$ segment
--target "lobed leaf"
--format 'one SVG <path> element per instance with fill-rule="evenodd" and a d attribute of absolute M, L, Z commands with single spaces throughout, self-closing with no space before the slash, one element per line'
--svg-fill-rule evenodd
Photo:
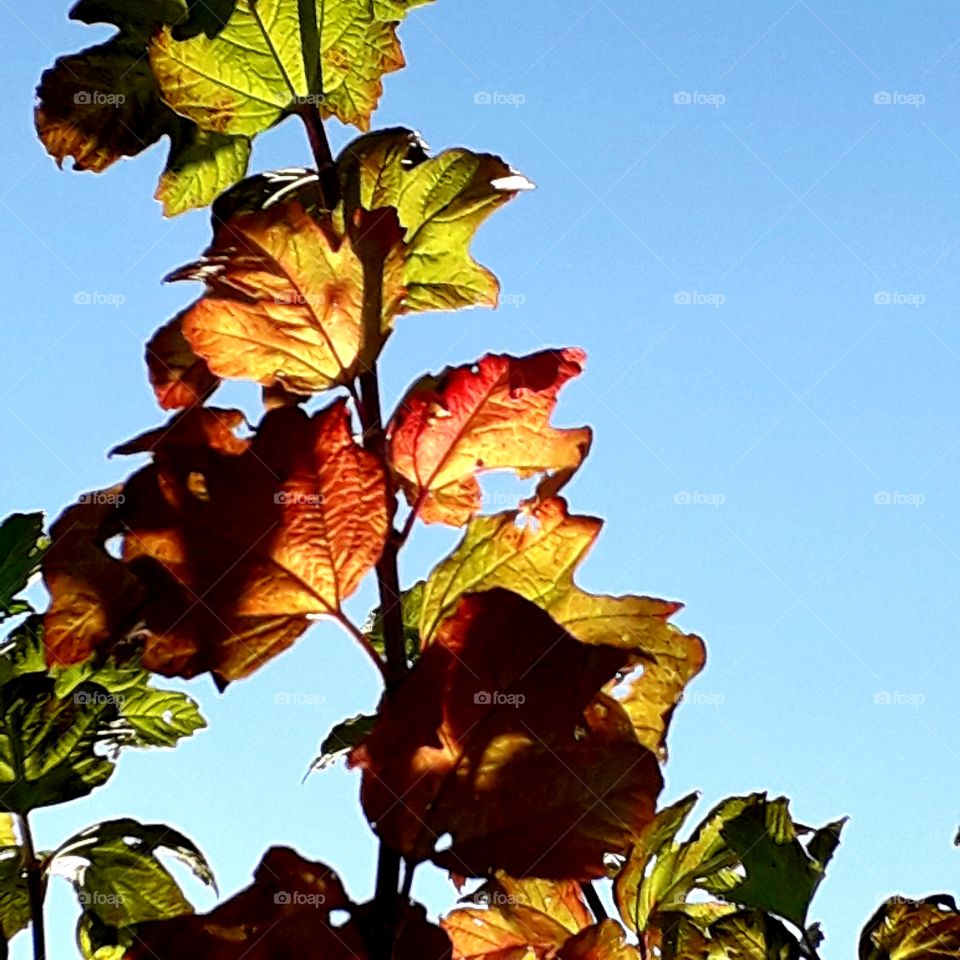
<path fill-rule="evenodd" d="M 158 330 L 147 344 L 145 357 L 150 382 L 159 405 L 166 410 L 181 408 L 204 402 L 220 383 L 219 378 L 212 373 L 204 360 L 195 354 L 183 334 L 182 323 L 185 311 L 179 314 Z"/>
<path fill-rule="evenodd" d="M 424 377 L 405 394 L 388 428 L 389 455 L 391 467 L 415 513 L 424 521 L 462 525 L 481 508 L 481 494 L 476 474 L 483 470 L 512 469 L 522 476 L 548 472 L 554 492 L 579 467 L 590 448 L 592 434 L 589 428 L 559 429 L 548 423 L 561 387 L 582 371 L 585 355 L 578 348 L 549 350 L 521 358 L 504 355 L 487 355 L 475 365 L 448 369 L 438 377 Z"/>
<path fill-rule="evenodd" d="M 510 589 L 545 609 L 558 623 L 583 642 L 620 646 L 636 653 L 632 666 L 642 665 L 642 675 L 612 689 L 631 719 L 643 744 L 665 757 L 666 729 L 687 683 L 702 669 L 705 656 L 704 645 L 698 636 L 685 634 L 667 621 L 682 605 L 640 596 L 615 597 L 589 594 L 575 585 L 574 574 L 598 537 L 603 522 L 593 517 L 570 516 L 564 499 L 553 497 L 524 505 L 520 510 L 473 518 L 453 553 L 433 570 L 423 588 L 419 627 L 423 645 L 431 643 L 441 621 L 451 614 L 462 594 L 500 587 Z"/>
<path fill-rule="evenodd" d="M 144 667 L 171 676 L 191 676 L 209 670 L 221 684 L 246 676 L 291 644 L 317 615 L 341 616 L 341 604 L 380 557 L 387 531 L 386 490 L 382 466 L 353 440 L 346 403 L 337 401 L 311 417 L 295 406 L 270 410 L 251 439 L 238 439 L 232 431 L 243 415 L 194 406 L 167 425 L 120 447 L 121 452 L 152 451 L 154 461 L 110 495 L 98 494 L 68 509 L 53 526 L 53 542 L 42 569 L 52 600 L 46 615 L 46 645 L 51 661 L 69 664 L 86 660 L 94 650 L 106 652 L 141 646 Z M 112 557 L 103 545 L 115 535 L 122 539 L 122 560 Z"/>
<path fill-rule="evenodd" d="M 347 238 L 341 242 L 295 200 L 257 212 L 235 216 L 218 229 L 213 243 L 201 260 L 177 271 L 167 279 L 205 281 L 208 292 L 179 318 L 183 333 L 193 352 L 204 359 L 216 376 L 248 379 L 268 386 L 279 384 L 296 393 L 313 393 L 352 381 L 368 350 L 378 350 L 402 295 L 396 262 L 381 274 L 383 307 L 377 330 L 365 331 L 363 311 L 364 261 Z"/>
<path fill-rule="evenodd" d="M 470 258 L 469 245 L 480 224 L 496 209 L 533 185 L 494 154 L 478 154 L 463 148 L 446 150 L 435 158 L 428 158 L 425 144 L 413 130 L 394 128 L 360 137 L 344 148 L 336 163 L 343 190 L 347 222 L 352 220 L 357 210 L 395 209 L 403 234 L 405 256 L 402 281 L 406 289 L 403 311 L 449 310 L 476 305 L 496 306 L 499 286 L 493 274 Z"/>
<path fill-rule="evenodd" d="M 363 767 L 362 803 L 367 816 L 382 839 L 416 863 L 428 859 L 462 876 L 479 876 L 499 868 L 514 876 L 585 877 L 604 875 L 604 853 L 626 850 L 632 836 L 653 818 L 655 800 L 662 783 L 655 756 L 640 743 L 624 711 L 601 690 L 629 656 L 621 649 L 581 644 L 539 608 L 517 595 L 499 589 L 465 596 L 401 684 L 384 697 L 377 727 L 350 756 L 350 764 Z"/>
<path fill-rule="evenodd" d="M 902 897 L 892 897 L 880 907 L 862 931 L 859 946 L 859 960 L 944 960 L 960 956 L 960 913 L 953 898 L 946 895 L 938 895 L 921 900 L 912 900 Z"/>

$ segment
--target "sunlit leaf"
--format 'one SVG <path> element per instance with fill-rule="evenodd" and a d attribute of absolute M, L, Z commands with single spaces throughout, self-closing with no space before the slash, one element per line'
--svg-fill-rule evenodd
<path fill-rule="evenodd" d="M 576 470 L 588 452 L 592 435 L 589 428 L 559 429 L 549 423 L 561 386 L 581 372 L 586 357 L 580 349 L 548 350 L 522 358 L 505 355 L 488 355 L 474 365 L 447 369 L 438 377 L 424 377 L 406 393 L 388 429 L 391 464 L 412 507 L 424 521 L 461 525 L 481 508 L 481 494 L 476 474 L 483 470 L 510 469 L 522 476 L 544 473 L 565 476 Z"/>
<path fill-rule="evenodd" d="M 361 136 L 346 147 L 337 160 L 349 221 L 355 209 L 395 208 L 404 233 L 405 253 L 403 281 L 406 291 L 402 308 L 407 312 L 496 304 L 499 286 L 494 275 L 471 259 L 468 246 L 481 223 L 496 209 L 532 185 L 498 157 L 460 148 L 447 150 L 428 160 L 424 145 L 416 133 L 401 127 Z"/>
<path fill-rule="evenodd" d="M 598 537 L 603 522 L 593 517 L 569 515 L 564 499 L 548 498 L 513 511 L 473 518 L 453 553 L 433 570 L 424 586 L 419 630 L 424 644 L 430 643 L 438 627 L 463 594 L 503 586 L 538 604 L 569 632 L 585 642 L 621 646 L 634 650 L 644 671 L 616 689 L 616 695 L 634 723 L 642 743 L 664 756 L 667 725 L 686 685 L 704 664 L 704 647 L 699 637 L 683 633 L 667 621 L 682 606 L 678 603 L 637 596 L 614 597 L 587 593 L 574 584 L 575 573 Z"/>
<path fill-rule="evenodd" d="M 0 525 L 0 621 L 30 611 L 30 604 L 16 597 L 27 587 L 30 580 L 39 569 L 46 543 L 43 533 L 43 513 L 22 514 L 9 515 Z"/>
<path fill-rule="evenodd" d="M 205 859 L 193 842 L 172 828 L 162 824 L 144 824 L 125 818 L 100 823 L 85 829 L 64 842 L 50 857 L 49 868 L 53 873 L 65 875 L 73 883 L 82 908 L 105 925 L 120 928 L 143 922 L 193 913 L 192 908 L 173 876 L 156 855 L 161 851 L 167 852 L 188 866 L 197 877 L 215 889 L 213 875 Z"/>
<path fill-rule="evenodd" d="M 144 667 L 168 675 L 190 676 L 209 670 L 223 683 L 249 674 L 291 644 L 317 615 L 340 616 L 340 605 L 380 556 L 387 532 L 386 492 L 382 468 L 351 436 L 349 411 L 342 400 L 311 416 L 294 406 L 269 411 L 251 440 L 238 439 L 232 432 L 240 414 L 194 406 L 163 428 L 122 446 L 123 453 L 150 449 L 155 461 L 132 476 L 106 505 L 94 498 L 68 509 L 55 525 L 43 572 L 52 598 L 46 617 L 46 642 L 50 658 L 63 663 L 85 661 L 92 652 L 141 647 Z M 115 535 L 122 538 L 122 559 L 115 559 L 103 545 Z"/>
<path fill-rule="evenodd" d="M 421 645 L 419 626 L 424 585 L 422 580 L 407 590 L 402 592 L 400 600 L 404 647 L 408 664 L 412 664 L 419 656 Z M 364 635 L 376 651 L 382 656 L 386 656 L 382 607 L 378 606 L 370 615 L 363 628 Z"/>
<path fill-rule="evenodd" d="M 172 274 L 170 279 L 204 280 L 208 292 L 181 316 L 182 332 L 195 353 L 206 360 L 214 374 L 225 377 L 250 379 L 265 385 L 280 384 L 297 393 L 313 393 L 351 380 L 365 348 L 376 350 L 403 289 L 396 286 L 397 266 L 386 272 L 381 322 L 374 331 L 365 332 L 362 311 L 364 266 L 348 239 L 340 241 L 296 202 L 276 204 L 265 211 L 235 216 L 217 231 L 215 241 L 201 260 Z"/>
<path fill-rule="evenodd" d="M 329 913 L 350 907 L 339 879 L 328 867 L 304 859 L 289 848 L 275 847 L 267 851 L 255 873 L 252 884 L 209 913 L 141 924 L 137 931 L 137 942 L 128 954 L 129 960 L 181 960 L 185 957 L 201 957 L 207 960 L 277 960 L 296 957 L 300 960 L 362 960 L 367 954 L 358 934 L 351 927 L 333 928 Z"/>
<path fill-rule="evenodd" d="M 31 919 L 31 910 L 22 849 L 18 842 L 14 827 L 14 818 L 9 814 L 0 814 L 0 931 L 3 939 L 8 940 L 27 927 Z"/>
<path fill-rule="evenodd" d="M 168 105 L 206 130 L 252 136 L 264 131 L 287 113 L 306 103 L 316 104 L 322 116 L 331 116 L 365 130 L 382 91 L 381 77 L 404 66 L 395 24 L 412 4 L 371 2 L 367 0 L 317 0 L 316 5 L 302 0 L 237 0 L 225 25 L 207 24 L 215 29 L 178 42 L 175 28 L 165 28 L 151 44 L 150 62 Z"/>
<path fill-rule="evenodd" d="M 465 877 L 500 868 L 515 876 L 586 877 L 604 874 L 604 853 L 626 850 L 632 836 L 650 821 L 662 782 L 655 756 L 640 744 L 620 705 L 599 691 L 623 664 L 628 654 L 616 648 L 581 644 L 532 603 L 505 590 L 466 595 L 402 683 L 384 698 L 376 730 L 351 754 L 351 763 L 364 768 L 362 798 L 366 815 L 383 839 L 414 861 L 430 860 Z"/>
<path fill-rule="evenodd" d="M 897 896 L 885 902 L 868 922 L 861 934 L 859 949 L 859 960 L 953 960 L 960 954 L 960 913 L 952 896 L 939 895 L 916 901 Z"/>
<path fill-rule="evenodd" d="M 324 769 L 359 745 L 373 729 L 378 716 L 358 714 L 339 723 L 329 732 L 320 745 L 320 754 L 311 764 L 310 771 Z"/>
<path fill-rule="evenodd" d="M 182 312 L 158 330 L 147 344 L 145 357 L 150 381 L 159 404 L 165 410 L 182 408 L 204 401 L 219 383 L 219 378 L 211 373 L 205 361 L 194 353 L 182 332 L 181 322 L 183 316 Z"/>
<path fill-rule="evenodd" d="M 677 960 L 798 960 L 809 955 L 802 951 L 798 939 L 775 918 L 758 911 L 740 911 L 721 917 L 704 927 L 681 918 L 671 936 L 670 956 Z"/>
<path fill-rule="evenodd" d="M 642 955 L 635 946 L 627 943 L 623 929 L 615 921 L 607 919 L 571 938 L 567 941 L 557 955 L 558 960 L 641 960 Z"/>
<path fill-rule="evenodd" d="M 171 151 L 165 168 L 160 177 L 155 197 L 162 203 L 166 216 L 174 216 L 190 209 L 207 206 L 223 191 L 242 178 L 247 170 L 251 149 L 250 139 L 242 136 L 230 136 L 200 129 L 185 120 L 171 131 Z"/>

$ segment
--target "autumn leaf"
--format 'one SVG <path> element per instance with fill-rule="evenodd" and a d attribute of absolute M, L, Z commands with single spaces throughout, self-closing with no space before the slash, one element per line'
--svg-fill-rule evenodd
<path fill-rule="evenodd" d="M 200 261 L 177 271 L 167 279 L 204 281 L 207 294 L 185 311 L 181 320 L 183 334 L 195 353 L 205 359 L 214 374 L 224 377 L 250 379 L 265 385 L 279 384 L 297 393 L 314 393 L 351 380 L 362 357 L 379 348 L 379 338 L 387 332 L 402 290 L 397 284 L 397 265 L 384 271 L 383 307 L 378 329 L 365 332 L 363 314 L 364 264 L 347 239 L 339 241 L 329 229 L 310 216 L 297 201 L 292 201 L 230 219 L 217 230 L 214 242 Z"/>
<path fill-rule="evenodd" d="M 219 378 L 212 374 L 205 361 L 194 353 L 183 334 L 181 324 L 183 312 L 160 328 L 147 344 L 145 358 L 151 385 L 158 402 L 164 410 L 176 409 L 203 402 L 219 384 Z"/>
<path fill-rule="evenodd" d="M 440 921 L 452 943 L 454 960 L 523 960 L 534 956 L 538 960 L 552 956 L 573 935 L 588 927 L 593 921 L 576 882 L 568 880 L 553 881 L 531 878 L 517 880 L 501 872 L 473 896 L 483 906 L 462 908 L 453 911 Z"/>
<path fill-rule="evenodd" d="M 862 931 L 859 947 L 859 960 L 949 960 L 954 960 L 960 953 L 960 913 L 953 898 L 947 895 L 937 895 L 916 901 L 901 897 L 891 898 L 880 907 Z"/>
<path fill-rule="evenodd" d="M 616 687 L 616 695 L 632 720 L 642 743 L 665 758 L 666 729 L 686 685 L 703 667 L 705 652 L 699 636 L 685 634 L 667 621 L 682 604 L 638 596 L 615 597 L 586 593 L 575 584 L 574 575 L 598 537 L 603 521 L 593 517 L 569 515 L 566 502 L 557 496 L 526 504 L 519 510 L 472 518 L 455 551 L 432 571 L 422 591 L 419 629 L 423 645 L 430 644 L 442 620 L 450 614 L 463 594 L 503 586 L 538 604 L 575 637 L 585 642 L 621 646 L 634 652 L 633 667 L 642 667 L 642 674 Z"/>
<path fill-rule="evenodd" d="M 351 764 L 364 768 L 362 799 L 367 816 L 382 839 L 414 861 L 430 860 L 462 876 L 479 876 L 498 868 L 518 877 L 590 877 L 604 874 L 604 853 L 626 850 L 632 836 L 653 818 L 655 801 L 662 784 L 655 756 L 640 744 L 622 707 L 600 691 L 629 656 L 618 648 L 583 645 L 528 600 L 500 589 L 466 596 L 398 688 L 385 696 L 376 728 L 351 755 Z"/>
<path fill-rule="evenodd" d="M 802 949 L 796 937 L 776 918 L 758 911 L 735 911 L 703 926 L 681 918 L 672 933 L 669 954 L 676 960 L 773 960 L 798 960 L 809 957 L 809 953 Z"/>
<path fill-rule="evenodd" d="M 175 28 L 167 27 L 152 41 L 149 61 L 168 105 L 203 129 L 227 134 L 255 136 L 304 103 L 316 105 L 323 117 L 334 117 L 365 131 L 382 92 L 382 76 L 405 65 L 395 27 L 414 3 L 351 0 L 317 0 L 316 4 L 299 0 L 237 0 L 225 25 L 211 37 L 208 32 L 178 42 Z"/>
<path fill-rule="evenodd" d="M 641 960 L 641 954 L 636 947 L 626 942 L 624 931 L 615 921 L 606 919 L 567 941 L 557 955 L 558 960 Z"/>
<path fill-rule="evenodd" d="M 350 905 L 339 879 L 328 867 L 305 859 L 288 847 L 272 847 L 264 856 L 254 875 L 253 883 L 208 914 L 183 916 L 140 924 L 137 929 L 136 942 L 126 955 L 127 960 L 178 960 L 189 956 L 202 957 L 206 960 L 284 960 L 295 957 L 305 960 L 362 960 L 367 954 L 359 934 L 353 928 L 334 928 L 330 918 L 331 911 L 347 909 Z"/>
<path fill-rule="evenodd" d="M 135 474 L 105 504 L 83 503 L 69 509 L 56 523 L 44 573 L 52 600 L 46 616 L 48 657 L 66 663 L 84 661 L 92 652 L 141 647 L 144 667 L 166 675 L 191 676 L 209 669 L 221 683 L 245 676 L 290 645 L 317 615 L 341 617 L 340 605 L 380 556 L 387 530 L 386 489 L 380 464 L 353 440 L 346 403 L 338 401 L 311 417 L 295 406 L 269 411 L 251 440 L 237 439 L 223 423 L 233 426 L 239 413 L 194 407 L 175 417 L 169 426 L 123 446 L 121 451 L 151 450 L 155 461 Z M 121 535 L 122 559 L 113 558 L 103 547 L 107 539 Z"/>
<path fill-rule="evenodd" d="M 493 274 L 470 258 L 469 245 L 478 227 L 493 211 L 533 185 L 496 156 L 460 148 L 447 150 L 429 159 L 425 144 L 413 130 L 394 128 L 359 137 L 342 150 L 337 162 L 348 222 L 357 210 L 395 209 L 404 234 L 405 260 L 403 269 L 404 311 L 449 310 L 476 305 L 496 306 L 499 286 Z"/>
<path fill-rule="evenodd" d="M 576 348 L 549 350 L 521 358 L 504 355 L 487 355 L 475 365 L 447 369 L 438 377 L 425 377 L 412 387 L 401 402 L 388 428 L 390 463 L 415 513 L 425 521 L 461 525 L 481 508 L 481 494 L 476 474 L 482 470 L 511 469 L 523 477 L 546 472 L 563 477 L 577 470 L 588 452 L 592 435 L 590 428 L 558 429 L 549 423 L 561 386 L 581 372 L 586 355 Z"/>
<path fill-rule="evenodd" d="M 103 43 L 61 58 L 41 75 L 34 123 L 43 145 L 59 165 L 72 157 L 75 169 L 102 172 L 123 157 L 134 157 L 167 135 L 172 144 L 156 195 L 168 216 L 211 203 L 217 194 L 245 175 L 250 151 L 249 139 L 203 131 L 165 105 L 147 57 L 149 38 L 163 23 L 174 23 L 184 15 L 184 5 L 174 0 L 132 4 L 109 0 L 82 0 L 71 10 L 71 18 L 88 23 L 108 23 L 118 28 L 114 36 Z"/>

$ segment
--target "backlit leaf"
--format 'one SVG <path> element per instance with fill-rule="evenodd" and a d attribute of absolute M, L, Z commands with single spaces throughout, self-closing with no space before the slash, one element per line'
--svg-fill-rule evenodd
<path fill-rule="evenodd" d="M 145 357 L 150 381 L 159 404 L 165 410 L 176 409 L 202 402 L 209 396 L 219 383 L 219 378 L 212 374 L 206 362 L 195 354 L 183 334 L 181 324 L 182 312 L 158 330 L 147 344 Z"/>
<path fill-rule="evenodd" d="M 637 596 L 615 597 L 589 594 L 575 585 L 574 574 L 598 537 L 603 522 L 596 518 L 570 515 L 563 498 L 548 498 L 513 511 L 473 518 L 453 553 L 433 570 L 424 586 L 420 620 L 421 642 L 429 645 L 441 621 L 450 614 L 463 594 L 503 586 L 538 604 L 573 635 L 585 642 L 621 646 L 635 651 L 644 673 L 617 689 L 616 695 L 634 723 L 642 743 L 664 756 L 668 722 L 687 682 L 703 668 L 705 647 L 699 637 L 686 635 L 667 621 L 682 606 L 678 603 Z"/>
<path fill-rule="evenodd" d="M 39 569 L 46 542 L 43 536 L 43 513 L 22 514 L 9 515 L 0 525 L 0 621 L 30 611 L 30 604 L 16 597 L 27 587 L 30 580 Z"/>
<path fill-rule="evenodd" d="M 14 829 L 14 818 L 9 814 L 0 814 L 0 877 L 0 931 L 3 940 L 8 940 L 28 926 L 31 918 L 31 911 L 22 849 L 19 844 Z"/>
<path fill-rule="evenodd" d="M 885 902 L 866 925 L 861 935 L 859 949 L 859 960 L 953 960 L 960 954 L 960 913 L 952 896 L 940 895 L 916 901 L 897 896 Z"/>
<path fill-rule="evenodd" d="M 474 365 L 448 369 L 438 377 L 425 377 L 412 387 L 401 402 L 388 428 L 390 462 L 409 502 L 424 521 L 461 525 L 482 507 L 477 473 L 484 470 L 510 469 L 525 477 L 542 472 L 564 477 L 576 471 L 589 450 L 592 435 L 589 428 L 557 429 L 549 423 L 560 388 L 582 371 L 585 355 L 578 348 L 549 350 L 521 358 L 504 355 L 488 355 Z"/>
<path fill-rule="evenodd" d="M 311 763 L 310 772 L 324 769 L 332 764 L 339 758 L 358 746 L 373 729 L 377 720 L 377 716 L 359 714 L 338 723 L 325 737 L 320 746 L 320 755 Z"/>
<path fill-rule="evenodd" d="M 65 842 L 50 856 L 50 871 L 65 875 L 74 886 L 83 909 L 92 914 L 103 924 L 117 928 L 194 912 L 175 879 L 156 855 L 160 851 L 166 851 L 188 866 L 197 877 L 215 889 L 213 875 L 203 855 L 191 841 L 177 831 L 163 824 L 144 824 L 125 818 L 97 824 L 83 830 Z"/>
<path fill-rule="evenodd" d="M 477 876 L 499 868 L 515 876 L 584 877 L 604 875 L 604 853 L 626 850 L 631 837 L 653 818 L 655 801 L 662 784 L 655 756 L 640 744 L 622 707 L 600 691 L 629 656 L 616 648 L 581 644 L 532 603 L 503 589 L 465 596 L 404 680 L 383 701 L 376 730 L 351 754 L 351 763 L 364 768 L 362 799 L 366 815 L 383 839 L 414 861 L 430 860 L 462 876 Z"/>
<path fill-rule="evenodd" d="M 406 289 L 403 311 L 446 310 L 475 305 L 496 305 L 499 288 L 495 276 L 469 256 L 469 244 L 480 225 L 493 211 L 532 185 L 498 157 L 461 148 L 448 150 L 428 159 L 423 142 L 414 131 L 396 128 L 361 136 L 346 147 L 337 161 L 349 221 L 355 209 L 395 208 L 404 233 L 405 255 L 403 282 Z"/>
<path fill-rule="evenodd" d="M 280 384 L 297 393 L 317 392 L 352 380 L 365 347 L 375 351 L 402 294 L 396 265 L 386 271 L 380 328 L 365 334 L 362 309 L 364 266 L 348 239 L 339 240 L 295 201 L 277 204 L 264 211 L 236 216 L 218 229 L 214 242 L 201 260 L 172 274 L 169 279 L 201 280 L 207 284 L 207 293 L 181 316 L 182 332 L 195 353 L 206 360 L 214 375 L 250 379 L 265 385 Z"/>
<path fill-rule="evenodd" d="M 798 939 L 773 917 L 758 911 L 740 911 L 720 918 L 703 927 L 681 919 L 671 937 L 670 955 L 676 960 L 798 960 L 809 955 L 802 951 Z"/>
<path fill-rule="evenodd" d="M 324 865 L 306 860 L 289 848 L 275 847 L 267 851 L 255 873 L 252 884 L 209 913 L 141 924 L 137 931 L 137 941 L 128 954 L 128 960 L 181 960 L 185 957 L 201 957 L 205 960 L 277 960 L 296 957 L 300 960 L 362 960 L 367 954 L 358 934 L 351 927 L 333 928 L 329 913 L 350 907 L 339 878 Z"/>
<path fill-rule="evenodd" d="M 340 605 L 380 556 L 387 531 L 386 492 L 382 468 L 352 437 L 346 403 L 338 401 L 310 417 L 298 407 L 276 408 L 264 417 L 254 437 L 244 441 L 231 432 L 241 416 L 235 412 L 191 407 L 165 427 L 122 446 L 122 452 L 152 451 L 154 462 L 136 473 L 104 504 L 102 493 L 68 509 L 53 527 L 53 540 L 43 572 L 52 600 L 45 619 L 48 657 L 63 664 L 86 660 L 92 651 L 141 647 L 144 667 L 168 675 L 190 676 L 209 670 L 222 683 L 245 676 L 290 645 L 317 615 L 340 616 Z M 112 557 L 103 546 L 114 535 L 122 538 L 122 560 Z"/>
<path fill-rule="evenodd" d="M 253 137 L 305 102 L 316 104 L 322 116 L 331 116 L 365 130 L 382 92 L 381 76 L 404 66 L 395 24 L 412 4 L 371 2 L 367 0 L 317 0 L 316 5 L 302 0 L 237 0 L 225 25 L 211 38 L 211 31 L 178 42 L 175 28 L 166 27 L 151 44 L 150 62 L 167 102 L 173 109 L 206 130 Z"/>

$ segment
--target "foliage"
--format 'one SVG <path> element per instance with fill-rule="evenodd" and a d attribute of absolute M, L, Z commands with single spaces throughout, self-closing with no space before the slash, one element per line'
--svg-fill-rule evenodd
<path fill-rule="evenodd" d="M 37 957 L 44 957 L 43 901 L 50 876 L 67 876 L 82 907 L 76 938 L 83 956 L 107 960 L 193 956 L 217 960 L 469 958 L 496 960 L 639 960 L 643 958 L 816 958 L 820 935 L 809 909 L 839 841 L 843 820 L 813 830 L 792 820 L 787 799 L 755 794 L 724 799 L 681 841 L 696 795 L 660 807 L 670 718 L 706 659 L 702 640 L 671 623 L 681 604 L 644 595 L 592 595 L 576 585 L 575 572 L 599 536 L 601 520 L 572 513 L 561 493 L 589 455 L 593 431 L 551 424 L 562 386 L 584 371 L 585 353 L 568 345 L 519 357 L 494 353 L 420 378 L 385 412 L 378 382 L 381 353 L 408 313 L 497 305 L 498 282 L 469 252 L 483 220 L 532 184 L 497 156 L 454 147 L 431 157 L 419 136 L 404 127 L 368 132 L 386 75 L 405 66 L 397 29 L 419 0 L 77 0 L 70 17 L 115 28 L 110 39 L 59 60 L 39 79 L 36 132 L 55 161 L 97 173 L 167 137 L 171 148 L 156 193 L 167 215 L 210 205 L 213 232 L 206 250 L 166 279 L 204 285 L 199 296 L 158 328 L 146 347 L 147 378 L 168 421 L 115 448 L 121 454 L 149 454 L 150 462 L 108 489 L 84 494 L 44 531 L 40 514 L 13 515 L 0 526 L 0 619 L 23 616 L 0 653 L 0 921 L 4 942 L 30 925 Z M 93 825 L 46 854 L 34 850 L 29 813 L 88 794 L 111 777 L 125 747 L 171 747 L 205 725 L 189 696 L 151 686 L 151 674 L 188 678 L 209 672 L 221 691 L 293 645 L 319 617 L 345 628 L 383 674 L 384 694 L 375 709 L 340 722 L 323 740 L 313 770 L 341 756 L 362 773 L 361 805 L 381 843 L 376 894 L 369 903 L 354 903 L 332 870 L 282 846 L 267 850 L 250 887 L 198 917 L 157 853 L 166 850 L 212 886 L 212 871 L 193 842 L 169 827 L 124 818 Z M 958 955 L 957 910 L 950 898 L 887 901 L 863 931 L 861 960 Z M 302 122 L 317 165 L 246 175 L 252 140 L 291 116 Z M 417 522 L 463 527 L 461 542 L 423 580 L 401 585 L 397 558 Z M 414 870 L 428 861 L 477 886 L 437 927 L 408 896 Z M 512 510 L 483 514 L 483 475 L 498 469 L 536 480 Z M 259 384 L 265 409 L 253 415 L 209 404 L 225 378 Z M 343 607 L 367 575 L 376 575 L 380 604 L 361 628 Z M 334 157 L 323 124 L 329 117 L 362 131 Z M 51 599 L 40 616 L 19 596 L 39 569 Z M 609 884 L 620 919 L 608 918 L 593 884 Z"/>

